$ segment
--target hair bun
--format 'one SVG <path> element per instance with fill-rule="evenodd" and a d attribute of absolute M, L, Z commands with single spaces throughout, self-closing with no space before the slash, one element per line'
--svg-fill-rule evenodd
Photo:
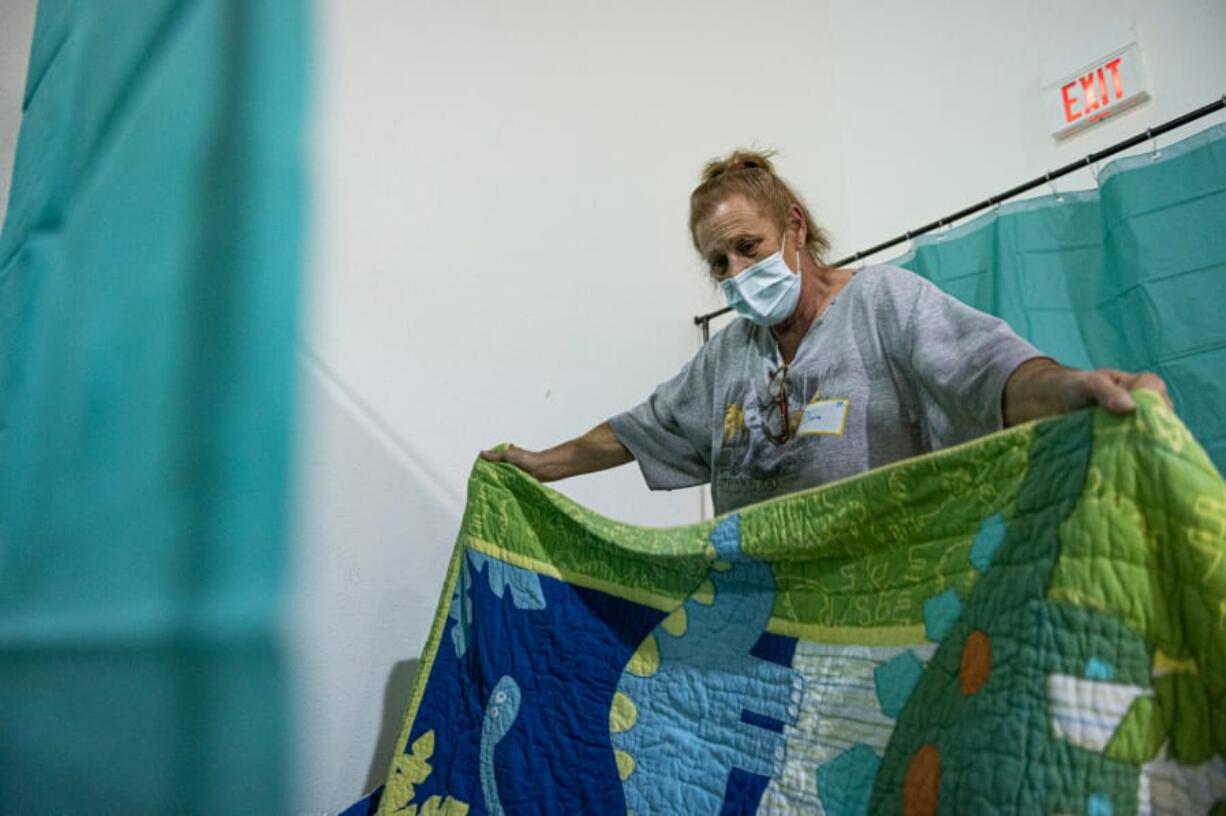
<path fill-rule="evenodd" d="M 733 152 L 724 158 L 712 160 L 704 167 L 701 177 L 701 183 L 706 183 L 727 173 L 751 170 L 762 170 L 769 174 L 774 176 L 774 166 L 770 159 L 775 155 L 775 151 L 761 152 L 741 149 Z"/>

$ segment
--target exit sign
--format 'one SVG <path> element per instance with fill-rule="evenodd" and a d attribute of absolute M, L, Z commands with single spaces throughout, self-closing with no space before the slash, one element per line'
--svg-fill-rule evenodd
<path fill-rule="evenodd" d="M 1053 135 L 1058 139 L 1064 138 L 1108 117 L 1123 111 L 1148 99 L 1149 94 L 1140 58 L 1139 46 L 1135 40 L 1070 72 L 1054 78 L 1046 77 L 1042 85 L 1043 101 Z"/>

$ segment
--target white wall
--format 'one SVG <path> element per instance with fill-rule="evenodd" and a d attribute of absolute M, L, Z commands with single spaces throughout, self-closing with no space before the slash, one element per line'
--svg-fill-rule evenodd
<path fill-rule="evenodd" d="M 465 477 L 478 448 L 506 439 L 531 448 L 556 443 L 635 403 L 693 353 L 697 337 L 688 317 L 718 304 L 690 251 L 684 226 L 686 198 L 703 160 L 742 144 L 779 147 L 781 171 L 798 185 L 835 238 L 837 253 L 876 243 L 1219 97 L 1226 74 L 1226 3 L 1214 1 L 966 3 L 645 2 L 400 3 L 318 4 L 315 257 L 304 397 L 300 618 L 304 643 L 304 807 L 338 809 L 381 774 L 407 698 L 408 664 L 422 649 L 462 507 Z M 1049 135 L 1038 95 L 1040 66 L 1046 58 L 1075 54 L 1083 33 L 1110 19 L 1137 26 L 1155 100 L 1058 145 Z M 564 493 L 607 514 L 646 524 L 685 523 L 699 518 L 696 492 L 649 495 L 633 466 L 557 485 Z M 1093 183 L 1081 173 L 1061 189 Z"/>
<path fill-rule="evenodd" d="M 27 69 L 37 4 L 37 0 L 0 0 L 0 225 L 7 210 L 11 176 L 21 115 Z"/>

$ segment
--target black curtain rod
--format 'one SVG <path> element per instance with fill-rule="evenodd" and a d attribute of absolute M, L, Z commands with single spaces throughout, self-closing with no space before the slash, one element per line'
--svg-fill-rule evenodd
<path fill-rule="evenodd" d="M 1226 107 L 1226 93 L 1220 99 L 1136 135 L 1064 166 L 937 220 L 905 232 L 901 235 L 834 262 L 836 267 L 855 262 L 939 228 L 949 225 L 967 216 L 997 205 L 1006 200 L 1067 175 L 1123 151 L 1220 110 Z M 709 339 L 709 324 L 712 319 L 730 312 L 730 306 L 694 318 L 694 323 L 702 328 L 704 343 Z"/>

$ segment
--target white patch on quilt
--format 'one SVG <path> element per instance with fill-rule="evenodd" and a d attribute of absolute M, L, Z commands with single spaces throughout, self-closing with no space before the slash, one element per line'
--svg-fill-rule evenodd
<path fill-rule="evenodd" d="M 759 803 L 758 814 L 781 814 L 800 813 L 825 815 L 816 787 L 817 768 L 856 744 L 866 745 L 882 757 L 896 721 L 880 712 L 873 670 L 908 649 L 926 666 L 937 646 L 931 643 L 906 647 L 877 647 L 823 644 L 803 641 L 798 642 L 791 667 L 805 678 L 805 689 L 797 722 L 784 728 L 787 749 L 785 766 L 769 783 Z"/>
<path fill-rule="evenodd" d="M 1197 766 L 1184 765 L 1161 756 L 1142 765 L 1138 790 L 1138 816 L 1182 816 L 1186 814 L 1206 814 L 1215 802 L 1226 799 L 1226 762 L 1219 756 Z"/>
<path fill-rule="evenodd" d="M 1132 704 L 1139 697 L 1152 695 L 1152 691 L 1135 686 L 1087 679 L 1063 674 L 1048 675 L 1047 692 L 1052 731 L 1055 737 L 1086 749 L 1102 752 Z"/>

